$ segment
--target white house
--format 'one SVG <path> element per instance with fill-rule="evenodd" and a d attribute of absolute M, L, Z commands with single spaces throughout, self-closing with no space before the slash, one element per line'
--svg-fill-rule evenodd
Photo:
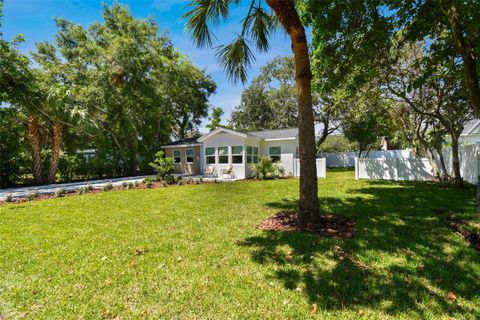
<path fill-rule="evenodd" d="M 176 173 L 183 174 L 202 174 L 215 172 L 216 177 L 226 170 L 230 171 L 232 177 L 238 179 L 244 179 L 252 176 L 252 164 L 257 163 L 259 156 L 268 156 L 273 160 L 279 162 L 284 169 L 286 174 L 297 176 L 299 172 L 298 149 L 298 128 L 265 131 L 243 132 L 221 127 L 219 127 L 207 134 L 187 141 L 176 141 L 163 146 L 166 156 L 174 158 L 176 165 Z M 325 159 L 317 159 L 317 176 L 325 177 Z"/>
<path fill-rule="evenodd" d="M 464 124 L 464 129 L 461 135 L 459 140 L 460 144 L 465 145 L 470 145 L 475 144 L 480 141 L 480 119 L 476 119 L 468 121 Z"/>

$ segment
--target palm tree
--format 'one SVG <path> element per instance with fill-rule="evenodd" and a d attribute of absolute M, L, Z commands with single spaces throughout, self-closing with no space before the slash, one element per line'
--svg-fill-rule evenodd
<path fill-rule="evenodd" d="M 316 148 L 314 130 L 314 121 L 312 104 L 311 83 L 312 76 L 310 64 L 306 34 L 295 6 L 295 0 L 265 0 L 273 12 L 262 7 L 262 1 L 250 0 L 249 8 L 243 21 L 241 31 L 231 44 L 218 46 L 215 51 L 220 64 L 224 67 L 231 79 L 245 82 L 248 69 L 255 56 L 249 46 L 253 45 L 261 52 L 266 52 L 269 48 L 268 38 L 275 29 L 281 25 L 290 37 L 295 63 L 298 104 L 299 147 L 300 165 L 300 185 L 299 218 L 303 226 L 311 222 L 316 222 L 320 221 L 316 167 Z M 212 47 L 214 37 L 210 29 L 211 26 L 218 26 L 220 22 L 228 19 L 231 5 L 238 5 L 241 0 L 191 0 L 190 9 L 185 15 L 187 31 L 191 32 L 196 45 L 202 47 Z"/>

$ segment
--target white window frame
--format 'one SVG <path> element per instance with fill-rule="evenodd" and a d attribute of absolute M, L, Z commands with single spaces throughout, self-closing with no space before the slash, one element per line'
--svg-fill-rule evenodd
<path fill-rule="evenodd" d="M 185 162 L 188 164 L 193 164 L 194 162 L 194 149 L 192 148 L 187 148 L 189 149 L 185 149 Z M 189 156 L 187 155 L 187 151 L 191 151 L 192 153 L 191 157 L 192 159 L 191 163 L 190 161 L 189 163 L 188 158 Z"/>
<path fill-rule="evenodd" d="M 227 146 L 219 146 L 221 147 L 217 147 L 217 158 L 218 156 L 217 163 L 220 164 L 229 164 L 230 157 L 229 156 L 230 152 L 230 148 Z M 220 154 L 220 148 L 226 148 L 226 154 Z M 222 162 L 220 161 L 220 157 L 227 157 L 227 162 Z"/>
<path fill-rule="evenodd" d="M 232 154 L 232 164 L 243 164 L 244 162 L 243 155 L 244 151 L 244 147 L 242 145 L 239 145 L 235 146 L 231 146 Z M 234 153 L 233 149 L 235 148 L 241 148 L 241 152 L 239 153 Z M 241 158 L 241 162 L 234 162 L 234 157 L 239 157 Z"/>
<path fill-rule="evenodd" d="M 207 166 L 212 165 L 216 165 L 217 163 L 217 158 L 216 156 L 217 152 L 217 148 L 213 147 L 205 147 L 205 163 Z M 213 149 L 213 154 L 211 155 L 207 155 L 207 149 Z M 209 157 L 213 157 L 214 161 L 213 163 L 208 163 L 208 159 Z"/>
<path fill-rule="evenodd" d="M 246 159 L 248 165 L 249 164 L 258 163 L 259 149 L 258 147 L 252 146 L 247 146 L 247 156 L 246 154 L 247 160 Z M 251 150 L 251 153 L 248 153 L 249 149 Z"/>
<path fill-rule="evenodd" d="M 269 150 L 269 155 L 270 159 L 272 159 L 272 161 L 281 161 L 281 155 L 282 153 L 281 146 L 270 146 L 268 150 Z M 279 148 L 280 151 L 278 155 L 274 155 L 272 156 L 279 157 L 279 159 L 277 160 L 273 160 L 272 157 L 271 150 L 273 148 Z"/>
<path fill-rule="evenodd" d="M 180 164 L 181 162 L 181 153 L 180 149 L 174 149 L 172 152 L 172 156 L 174 160 L 175 165 L 176 164 Z M 177 161 L 177 157 L 175 156 L 175 152 L 178 151 L 178 160 L 179 160 L 177 163 L 176 159 Z"/>

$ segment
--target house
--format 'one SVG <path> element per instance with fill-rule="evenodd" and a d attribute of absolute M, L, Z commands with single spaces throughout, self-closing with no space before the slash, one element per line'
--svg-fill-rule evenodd
<path fill-rule="evenodd" d="M 459 140 L 460 144 L 463 145 L 468 145 L 475 144 L 479 142 L 480 142 L 480 119 L 475 119 L 473 120 L 467 121 L 464 125 L 464 129 L 461 134 Z"/>
<path fill-rule="evenodd" d="M 221 127 L 219 127 L 209 133 L 199 137 L 181 140 L 162 146 L 165 151 L 165 155 L 174 159 L 175 167 L 175 173 L 189 175 L 204 174 L 206 170 L 218 173 L 228 168 L 232 169 L 232 178 L 243 179 L 251 177 L 253 172 L 251 165 L 258 162 L 259 156 L 269 156 L 272 160 L 280 162 L 286 173 L 297 176 L 299 172 L 298 147 L 298 128 L 265 131 L 243 132 Z M 320 176 L 324 176 L 324 170 L 320 170 L 321 159 L 317 159 L 317 170 Z"/>

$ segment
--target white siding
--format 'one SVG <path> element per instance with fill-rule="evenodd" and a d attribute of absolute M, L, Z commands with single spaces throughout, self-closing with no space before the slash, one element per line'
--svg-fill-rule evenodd
<path fill-rule="evenodd" d="M 245 152 L 246 154 L 245 138 L 240 137 L 232 134 L 223 132 L 220 132 L 216 134 L 203 141 L 203 147 L 204 153 L 206 148 L 211 147 L 219 147 L 228 146 L 229 159 L 227 164 L 218 164 L 218 154 L 216 157 L 216 169 L 219 174 L 221 169 L 227 169 L 231 163 L 233 170 L 233 174 L 235 178 L 240 179 L 245 179 L 246 175 L 245 169 L 246 161 Z M 231 152 L 232 154 L 231 146 L 243 146 L 243 164 L 232 164 L 232 159 Z"/>
<path fill-rule="evenodd" d="M 296 152 L 298 145 L 298 140 L 286 140 L 264 141 L 261 142 L 260 154 L 265 156 L 269 156 L 269 147 L 281 147 L 281 165 L 285 170 L 285 174 L 290 174 L 294 175 L 295 171 L 295 163 L 294 163 Z"/>

